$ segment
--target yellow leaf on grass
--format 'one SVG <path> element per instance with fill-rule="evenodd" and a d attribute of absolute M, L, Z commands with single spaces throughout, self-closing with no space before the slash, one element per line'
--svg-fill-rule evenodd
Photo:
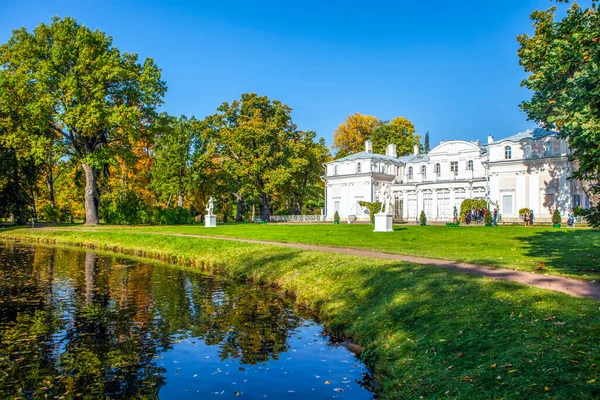
<path fill-rule="evenodd" d="M 551 390 L 550 389 L 550 387 L 546 386 L 544 386 L 544 390 L 547 391 Z"/>
<path fill-rule="evenodd" d="M 596 382 L 596 379 L 592 379 L 587 382 L 589 384 Z"/>

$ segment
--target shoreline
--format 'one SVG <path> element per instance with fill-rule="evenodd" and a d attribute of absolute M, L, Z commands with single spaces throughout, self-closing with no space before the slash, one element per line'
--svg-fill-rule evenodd
<path fill-rule="evenodd" d="M 276 287 L 295 300 L 296 304 L 312 311 L 327 330 L 346 338 L 365 348 L 360 358 L 373 373 L 377 393 L 381 398 L 440 397 L 501 397 L 517 391 L 536 398 L 549 393 L 543 387 L 551 388 L 550 395 L 560 397 L 573 392 L 583 398 L 590 398 L 600 391 L 599 383 L 595 383 L 597 358 L 600 351 L 600 314 L 597 301 L 565 295 L 514 283 L 458 273 L 425 265 L 256 244 L 231 242 L 217 238 L 205 239 L 159 235 L 145 235 L 121 229 L 94 231 L 52 231 L 20 229 L 0 232 L 0 238 L 24 242 L 73 246 L 178 264 L 231 278 Z M 489 367 L 514 365 L 514 369 Z M 554 367 L 562 371 L 554 376 Z"/>

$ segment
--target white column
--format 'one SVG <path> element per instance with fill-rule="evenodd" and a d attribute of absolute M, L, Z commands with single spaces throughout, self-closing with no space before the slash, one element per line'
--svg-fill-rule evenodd
<path fill-rule="evenodd" d="M 541 211 L 540 205 L 540 201 L 539 178 L 537 173 L 533 173 L 528 176 L 529 184 L 529 204 L 528 208 L 534 211 L 534 216 Z"/>
<path fill-rule="evenodd" d="M 420 212 L 424 209 L 424 205 L 423 190 L 418 189 L 417 191 L 416 189 L 417 197 L 417 216 L 420 216 Z"/>
<path fill-rule="evenodd" d="M 528 194 L 526 190 L 526 177 L 522 171 L 516 177 L 515 203 L 515 210 L 513 210 L 516 215 L 518 215 L 518 212 L 521 208 L 525 208 L 527 203 L 527 198 Z"/>
<path fill-rule="evenodd" d="M 435 190 L 432 190 L 432 218 L 438 219 L 437 200 L 437 189 L 433 189 Z"/>
<path fill-rule="evenodd" d="M 403 204 L 403 219 L 407 220 L 408 218 L 408 195 L 407 190 L 405 190 L 402 192 Z"/>

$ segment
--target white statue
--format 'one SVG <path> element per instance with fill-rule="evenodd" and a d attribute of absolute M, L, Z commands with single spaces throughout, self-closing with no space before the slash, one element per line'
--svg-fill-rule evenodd
<path fill-rule="evenodd" d="M 207 213 L 207 215 L 211 216 L 213 215 L 214 207 L 215 198 L 211 196 L 208 201 L 206 209 Z"/>
<path fill-rule="evenodd" d="M 388 183 L 384 183 L 380 189 L 377 194 L 377 199 L 382 205 L 381 214 L 390 214 L 392 206 L 392 199 L 391 188 Z"/>

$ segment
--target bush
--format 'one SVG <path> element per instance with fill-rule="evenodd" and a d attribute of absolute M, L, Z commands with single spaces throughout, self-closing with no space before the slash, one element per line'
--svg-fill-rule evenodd
<path fill-rule="evenodd" d="M 59 211 L 56 207 L 52 207 L 51 204 L 46 204 L 41 208 L 40 212 L 42 219 L 48 222 L 58 222 L 59 220 Z"/>
<path fill-rule="evenodd" d="M 573 208 L 573 213 L 575 217 L 578 217 L 583 215 L 583 211 L 584 211 L 582 207 L 580 206 L 578 206 Z"/>
<path fill-rule="evenodd" d="M 340 217 L 338 211 L 336 211 L 334 215 L 334 222 L 340 223 L 338 222 L 340 222 Z"/>
<path fill-rule="evenodd" d="M 487 208 L 487 203 L 485 199 L 464 199 L 460 206 L 460 211 L 459 218 L 460 222 L 466 222 L 465 215 L 467 211 L 474 209 L 478 210 Z"/>
<path fill-rule="evenodd" d="M 486 210 L 485 219 L 485 223 L 487 224 L 491 224 L 493 223 L 493 219 L 492 212 L 488 209 Z"/>
<path fill-rule="evenodd" d="M 380 202 L 371 202 L 361 201 L 360 200 L 359 205 L 368 209 L 369 211 L 370 220 L 371 224 L 375 224 L 374 223 L 375 214 L 380 212 L 382 207 L 382 203 Z"/>
<path fill-rule="evenodd" d="M 420 224 L 422 225 L 426 225 L 427 219 L 425 212 L 422 210 L 420 214 Z"/>
<path fill-rule="evenodd" d="M 524 215 L 524 214 L 529 212 L 530 214 L 531 210 L 530 209 L 525 207 L 525 208 L 520 209 L 519 211 L 519 215 Z"/>
<path fill-rule="evenodd" d="M 552 215 L 552 220 L 553 224 L 560 224 L 562 221 L 560 211 L 559 213 L 558 209 L 555 209 Z"/>

